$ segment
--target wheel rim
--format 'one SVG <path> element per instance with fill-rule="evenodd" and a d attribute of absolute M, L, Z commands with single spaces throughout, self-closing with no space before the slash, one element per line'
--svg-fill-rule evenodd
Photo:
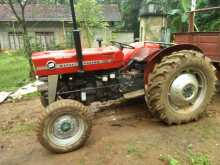
<path fill-rule="evenodd" d="M 183 71 L 175 76 L 175 77 L 171 82 L 169 87 L 168 98 L 168 103 L 172 110 L 178 113 L 190 113 L 190 112 L 198 110 L 199 106 L 201 105 L 205 98 L 207 89 L 207 81 L 206 77 L 203 72 L 195 68 L 191 68 Z"/>
<path fill-rule="evenodd" d="M 52 143 L 56 145 L 66 147 L 75 144 L 81 137 L 82 136 L 85 129 L 85 124 L 83 120 L 80 116 L 73 114 L 65 114 L 57 117 L 53 120 L 49 122 L 47 129 L 47 135 Z"/>

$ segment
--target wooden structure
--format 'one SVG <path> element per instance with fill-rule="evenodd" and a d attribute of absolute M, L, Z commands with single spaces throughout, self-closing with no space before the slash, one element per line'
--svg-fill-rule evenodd
<path fill-rule="evenodd" d="M 188 31 L 190 32 L 194 32 L 195 17 L 195 14 L 199 12 L 205 12 L 213 10 L 220 10 L 220 6 L 216 7 L 207 8 L 199 9 L 187 12 L 189 15 L 189 24 Z"/>
<path fill-rule="evenodd" d="M 220 60 L 220 32 L 190 32 L 186 33 L 178 33 L 174 34 L 174 37 L 175 43 L 184 44 L 182 43 L 192 44 L 197 46 L 202 49 L 205 54 L 206 55 L 214 62 L 219 62 Z"/>

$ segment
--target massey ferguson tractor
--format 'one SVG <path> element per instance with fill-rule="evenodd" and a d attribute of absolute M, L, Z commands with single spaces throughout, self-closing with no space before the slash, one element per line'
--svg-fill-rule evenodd
<path fill-rule="evenodd" d="M 200 48 L 190 44 L 173 44 L 149 42 L 137 42 L 128 44 L 112 41 L 112 46 L 95 48 L 82 49 L 80 37 L 80 33 L 77 27 L 73 0 L 70 0 L 73 22 L 73 31 L 75 43 L 75 50 L 50 51 L 33 53 L 32 58 L 37 77 L 45 83 L 39 87 L 42 103 L 46 108 L 45 113 L 39 121 L 38 125 L 37 134 L 40 143 L 49 150 L 56 153 L 64 153 L 76 150 L 83 146 L 90 135 L 92 125 L 90 103 L 97 101 L 104 101 L 122 98 L 127 99 L 144 96 L 149 110 L 153 115 L 169 125 L 174 124 L 180 124 L 198 120 L 203 115 L 215 92 L 216 77 L 215 73 L 215 69 L 208 57 L 205 56 Z"/>

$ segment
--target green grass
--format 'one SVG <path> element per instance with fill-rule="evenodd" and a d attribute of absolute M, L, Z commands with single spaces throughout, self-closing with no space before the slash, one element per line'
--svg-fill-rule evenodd
<path fill-rule="evenodd" d="M 168 165 L 180 165 L 179 161 L 175 158 L 174 157 L 169 155 L 167 156 L 165 156 L 161 155 L 160 158 L 161 161 L 167 162 Z"/>
<path fill-rule="evenodd" d="M 4 128 L 1 128 L 0 126 L 0 135 L 4 136 L 7 135 L 32 135 L 34 130 L 36 127 L 35 123 L 17 123 L 19 124 L 9 126 Z"/>
<path fill-rule="evenodd" d="M 142 158 L 143 157 L 142 153 L 143 153 L 138 146 L 135 145 L 137 144 L 131 143 L 129 145 L 128 143 L 127 150 L 127 155 L 134 155 L 140 157 L 138 158 Z"/>
<path fill-rule="evenodd" d="M 14 53 L 0 53 L 0 91 L 12 91 L 28 83 L 29 68 L 28 61 L 22 52 L 18 52 Z"/>
<path fill-rule="evenodd" d="M 25 100 L 27 100 L 40 96 L 40 93 L 39 92 L 35 92 L 33 93 L 27 94 L 22 98 Z"/>
<path fill-rule="evenodd" d="M 192 150 L 192 145 L 189 145 L 188 148 L 188 155 L 191 165 L 211 165 L 211 163 L 207 155 L 203 153 L 194 153 Z"/>
<path fill-rule="evenodd" d="M 192 150 L 192 146 L 190 145 L 189 144 L 187 153 L 188 157 L 187 158 L 189 163 L 187 164 L 190 165 L 211 165 L 211 163 L 207 155 L 203 153 L 194 153 Z M 161 155 L 160 158 L 161 161 L 165 162 L 169 165 L 181 165 L 180 161 L 172 156 L 169 155 L 165 156 Z"/>
<path fill-rule="evenodd" d="M 207 155 L 203 154 L 204 153 L 200 153 L 198 154 L 194 154 L 190 156 L 190 159 L 191 165 L 211 165 L 210 161 Z"/>

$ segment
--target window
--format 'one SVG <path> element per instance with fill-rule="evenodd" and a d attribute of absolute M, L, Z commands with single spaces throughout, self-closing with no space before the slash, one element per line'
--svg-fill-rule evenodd
<path fill-rule="evenodd" d="M 36 43 L 40 45 L 44 50 L 48 50 L 49 49 L 53 46 L 55 45 L 54 32 L 36 32 Z"/>
<path fill-rule="evenodd" d="M 22 49 L 23 47 L 23 34 L 20 32 L 15 32 L 17 33 L 11 32 L 8 33 L 9 41 L 10 49 L 14 50 L 18 49 Z"/>
<path fill-rule="evenodd" d="M 149 3 L 149 13 L 155 13 L 155 4 L 151 3 L 150 5 Z"/>

